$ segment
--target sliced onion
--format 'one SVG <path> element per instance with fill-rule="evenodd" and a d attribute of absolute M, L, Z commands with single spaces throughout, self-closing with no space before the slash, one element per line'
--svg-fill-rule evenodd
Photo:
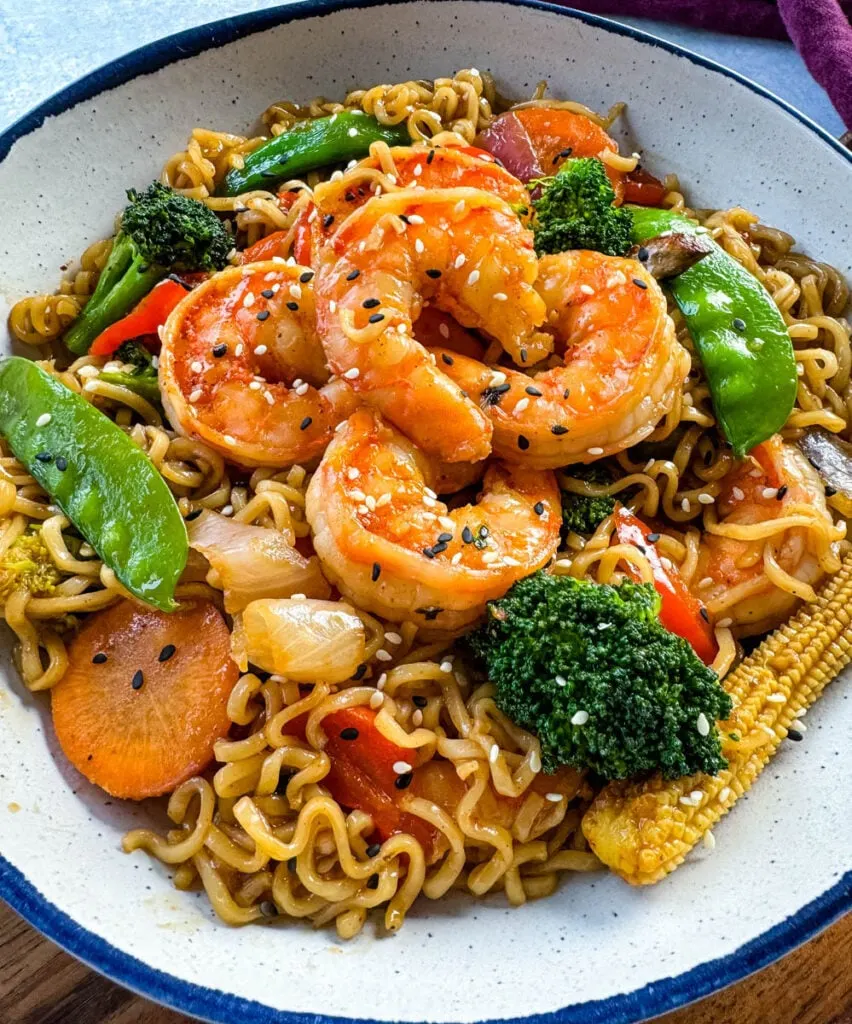
<path fill-rule="evenodd" d="M 206 509 L 200 517 L 188 524 L 190 546 L 206 558 L 215 577 L 208 582 L 223 590 L 225 609 L 230 615 L 240 611 L 250 602 L 263 597 L 287 597 L 297 592 L 310 597 L 324 598 L 330 594 L 330 587 L 322 575 L 317 557 L 306 558 L 290 545 L 283 535 L 273 530 L 237 522 Z"/>
<path fill-rule="evenodd" d="M 242 658 L 261 669 L 300 682 L 343 682 L 352 676 L 365 658 L 365 632 L 362 621 L 347 603 L 316 600 L 264 599 L 253 601 L 245 607 L 235 630 L 233 645 L 235 658 Z"/>

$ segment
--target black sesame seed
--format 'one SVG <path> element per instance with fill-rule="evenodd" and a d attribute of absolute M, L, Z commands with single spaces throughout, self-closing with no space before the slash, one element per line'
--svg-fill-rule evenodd
<path fill-rule="evenodd" d="M 566 158 L 571 155 L 572 151 L 572 147 L 567 147 L 569 148 L 564 149 L 558 153 L 553 157 L 552 163 L 555 164 L 561 159 Z"/>
<path fill-rule="evenodd" d="M 258 321 L 262 322 L 269 318 L 270 314 L 268 310 L 264 310 L 257 313 L 256 318 Z"/>
<path fill-rule="evenodd" d="M 408 216 L 404 214 L 400 214 L 398 218 L 406 224 L 410 224 L 410 220 Z"/>
<path fill-rule="evenodd" d="M 709 622 L 709 615 L 706 608 L 702 606 L 699 610 L 700 615 L 704 621 Z"/>
<path fill-rule="evenodd" d="M 296 873 L 297 867 L 297 858 L 294 856 L 289 859 L 287 863 L 288 869 L 292 873 Z"/>
<path fill-rule="evenodd" d="M 435 153 L 435 148 L 431 148 L 427 156 L 426 163 L 431 164 L 434 159 Z"/>
<path fill-rule="evenodd" d="M 162 663 L 167 661 L 175 654 L 176 648 L 174 644 L 168 644 L 163 647 L 158 656 L 158 661 Z"/>
<path fill-rule="evenodd" d="M 655 532 L 653 533 L 649 533 L 646 538 L 648 542 L 652 543 L 656 543 L 660 538 L 660 533 Z"/>
<path fill-rule="evenodd" d="M 312 423 L 312 417 L 307 416 L 300 422 L 300 430 L 305 431 Z"/>
<path fill-rule="evenodd" d="M 782 500 L 788 491 L 788 485 L 785 484 L 780 487 L 777 492 L 776 497 L 778 500 Z"/>
<path fill-rule="evenodd" d="M 327 214 L 323 219 L 323 227 L 327 229 L 333 224 L 335 217 L 331 214 Z"/>
<path fill-rule="evenodd" d="M 367 309 L 371 309 L 379 306 L 381 301 L 377 298 L 369 298 L 364 300 L 362 304 L 363 308 Z"/>
<path fill-rule="evenodd" d="M 426 269 L 426 275 L 431 278 L 434 279 L 440 278 L 442 274 L 441 270 L 437 269 Z"/>
<path fill-rule="evenodd" d="M 412 701 L 415 706 L 422 709 L 426 707 L 428 703 L 427 697 L 420 695 L 415 695 L 412 697 Z"/>
<path fill-rule="evenodd" d="M 187 514 L 184 518 L 185 522 L 189 522 L 193 521 L 199 517 L 202 513 L 203 509 L 199 508 L 194 510 Z"/>
<path fill-rule="evenodd" d="M 526 363 L 528 355 L 526 348 L 520 348 L 520 358 L 522 363 Z"/>
<path fill-rule="evenodd" d="M 499 385 L 486 387 L 481 393 L 482 402 L 487 406 L 494 406 L 498 404 L 502 395 L 508 392 L 512 387 L 507 381 L 506 383 Z"/>
<path fill-rule="evenodd" d="M 446 532 L 442 532 L 438 537 L 438 542 L 443 543 L 452 540 L 453 534 Z"/>
<path fill-rule="evenodd" d="M 368 319 L 369 324 L 375 324 L 380 322 L 385 319 L 385 315 L 381 313 L 374 313 Z"/>
<path fill-rule="evenodd" d="M 426 621 L 434 621 L 443 610 L 440 606 L 432 606 L 430 607 L 424 607 L 416 609 L 416 613 L 422 615 Z"/>
<path fill-rule="evenodd" d="M 261 913 L 266 917 L 276 917 L 278 914 L 278 910 L 274 902 L 270 900 L 266 900 L 261 903 L 260 906 Z"/>
<path fill-rule="evenodd" d="M 285 304 L 287 309 L 294 312 L 298 311 L 299 307 L 297 302 L 293 301 L 289 301 Z"/>
<path fill-rule="evenodd" d="M 733 328 L 738 331 L 744 331 L 746 328 L 746 324 L 744 320 L 738 317 L 733 319 L 732 324 Z"/>
<path fill-rule="evenodd" d="M 633 278 L 633 283 L 642 290 L 646 290 L 648 286 L 646 282 L 638 278 Z"/>
<path fill-rule="evenodd" d="M 647 248 L 643 246 L 638 249 L 637 256 L 638 260 L 642 262 L 646 262 L 649 257 L 649 252 Z"/>
<path fill-rule="evenodd" d="M 402 790 L 408 788 L 412 781 L 413 776 L 411 772 L 407 772 L 400 775 L 395 779 L 394 784 L 396 788 Z"/>
<path fill-rule="evenodd" d="M 834 488 L 829 485 L 825 485 L 825 493 L 826 497 L 830 497 L 835 495 L 837 493 L 835 488 Z"/>
<path fill-rule="evenodd" d="M 220 358 L 226 354 L 228 350 L 228 347 L 226 343 L 220 343 L 212 348 L 212 355 L 217 358 Z"/>
<path fill-rule="evenodd" d="M 379 579 L 381 572 L 381 566 L 378 562 L 374 562 L 372 567 L 371 576 L 372 581 L 375 582 Z"/>
<path fill-rule="evenodd" d="M 528 449 L 530 445 L 529 439 L 522 435 L 518 435 L 517 441 L 517 445 L 519 449 L 524 451 Z"/>
<path fill-rule="evenodd" d="M 346 281 L 352 281 L 356 279 L 360 276 L 360 270 L 356 268 L 349 272 L 346 277 Z"/>
<path fill-rule="evenodd" d="M 378 855 L 381 851 L 381 844 L 375 843 L 368 846 L 365 852 L 368 857 L 372 858 Z"/>
<path fill-rule="evenodd" d="M 142 670 L 138 669 L 134 674 L 132 678 L 131 685 L 134 690 L 140 690 L 144 683 L 144 676 Z"/>
<path fill-rule="evenodd" d="M 462 539 L 464 543 L 469 544 L 473 542 L 474 538 L 473 534 L 469 527 L 470 526 L 464 526 L 462 533 Z"/>
<path fill-rule="evenodd" d="M 304 272 L 300 275 L 299 280 L 302 283 L 308 283 L 312 280 L 314 276 L 314 272 L 309 270 Z"/>
<path fill-rule="evenodd" d="M 550 429 L 552 434 L 558 436 L 566 434 L 568 432 L 568 428 L 563 425 L 559 424 L 553 424 Z"/>
<path fill-rule="evenodd" d="M 535 397 L 541 397 L 543 392 L 536 387 L 532 385 L 527 385 L 524 391 L 529 395 Z"/>
<path fill-rule="evenodd" d="M 567 400 L 569 398 L 570 394 L 570 389 L 566 388 L 563 393 L 563 400 Z"/>
<path fill-rule="evenodd" d="M 43 463 L 50 463 L 53 459 L 53 455 L 49 452 L 43 451 L 36 454 L 36 459 Z"/>
<path fill-rule="evenodd" d="M 379 884 L 379 876 L 377 873 L 370 876 L 366 883 L 366 888 L 373 890 L 377 889 Z"/>
<path fill-rule="evenodd" d="M 646 552 L 646 548 L 642 545 L 634 542 L 634 545 L 639 552 L 644 555 Z"/>
<path fill-rule="evenodd" d="M 539 501 L 533 507 L 534 513 L 540 516 L 544 513 L 544 506 L 543 502 Z"/>
<path fill-rule="evenodd" d="M 68 463 L 67 459 L 63 456 L 58 456 L 55 461 L 56 468 L 60 471 L 64 471 L 68 468 Z"/>
<path fill-rule="evenodd" d="M 269 299 L 273 298 L 275 293 L 272 289 L 264 289 L 260 293 L 263 298 Z"/>
<path fill-rule="evenodd" d="M 446 542 L 439 540 L 432 548 L 433 556 L 442 553 L 447 550 L 448 546 Z"/>
<path fill-rule="evenodd" d="M 793 728 L 789 729 L 787 734 L 787 738 L 795 742 L 800 742 L 803 738 L 803 734 L 799 731 Z"/>
<path fill-rule="evenodd" d="M 434 559 L 435 553 L 431 547 L 427 547 L 422 549 L 425 556 L 430 559 Z"/>
<path fill-rule="evenodd" d="M 450 366 L 454 364 L 454 360 L 451 356 L 446 353 L 442 353 L 442 360 L 445 364 Z"/>
<path fill-rule="evenodd" d="M 365 674 L 367 670 L 367 663 L 360 663 L 356 669 L 351 678 L 356 681 L 360 680 Z"/>
<path fill-rule="evenodd" d="M 340 738 L 344 740 L 351 741 L 356 740 L 359 735 L 358 729 L 354 727 L 346 727 L 340 733 Z"/>
<path fill-rule="evenodd" d="M 103 652 L 97 652 L 92 659 L 93 664 L 102 664 L 107 662 L 108 656 Z"/>

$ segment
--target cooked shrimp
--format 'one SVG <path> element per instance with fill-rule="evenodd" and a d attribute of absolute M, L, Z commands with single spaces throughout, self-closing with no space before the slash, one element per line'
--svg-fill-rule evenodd
<path fill-rule="evenodd" d="M 536 286 L 549 311 L 549 323 L 563 349 L 562 365 L 530 376 L 502 367 L 495 369 L 473 359 L 440 349 L 434 351 L 439 367 L 486 410 L 494 427 L 493 449 L 496 456 L 538 468 L 554 468 L 577 462 L 588 462 L 623 450 L 643 440 L 679 398 L 690 365 L 688 353 L 678 344 L 661 288 L 639 262 L 588 251 L 575 251 L 542 258 Z"/>
<path fill-rule="evenodd" d="M 477 404 L 460 392 L 414 337 L 413 326 L 425 304 L 433 303 L 465 326 L 478 328 L 499 341 L 513 360 L 532 364 L 551 352 L 552 337 L 538 329 L 545 319 L 545 305 L 533 286 L 538 270 L 530 233 L 504 198 L 468 185 L 454 187 L 459 165 L 455 157 L 436 156 L 430 166 L 424 149 L 415 170 L 447 166 L 452 188 L 407 187 L 370 198 L 345 218 L 319 252 L 317 272 L 318 323 L 329 366 L 425 451 L 446 461 L 475 461 L 489 455 L 491 426 Z M 344 179 L 319 187 L 315 194 L 319 221 L 328 229 L 339 215 L 339 195 L 345 196 L 363 171 L 357 167 Z"/>
<path fill-rule="evenodd" d="M 170 316 L 164 329 L 159 375 L 164 404 L 169 420 L 178 432 L 201 440 L 229 459 L 246 465 L 286 465 L 315 458 L 325 449 L 335 426 L 359 403 L 345 382 L 329 382 L 321 345 L 317 336 L 310 270 L 276 261 L 266 261 L 222 270 L 188 294 Z"/>
<path fill-rule="evenodd" d="M 514 582 L 544 566 L 557 550 L 561 518 L 558 486 L 552 473 L 493 464 L 487 470 L 479 503 L 449 510 L 429 487 L 430 464 L 419 450 L 373 411 L 366 408 L 356 411 L 330 444 L 308 488 L 306 513 L 313 532 L 314 546 L 328 578 L 356 605 L 394 621 L 412 620 L 431 629 L 456 631 L 478 619 L 487 601 L 502 595 Z"/>
<path fill-rule="evenodd" d="M 843 526 L 835 526 L 826 504 L 824 488 L 819 476 L 799 449 L 776 435 L 753 450 L 748 458 L 727 474 L 714 506 L 708 507 L 693 588 L 717 623 L 731 624 L 736 635 L 745 636 L 770 630 L 787 618 L 799 600 L 812 601 L 816 597 L 814 589 L 826 573 L 839 569 L 838 542 L 846 534 Z"/>

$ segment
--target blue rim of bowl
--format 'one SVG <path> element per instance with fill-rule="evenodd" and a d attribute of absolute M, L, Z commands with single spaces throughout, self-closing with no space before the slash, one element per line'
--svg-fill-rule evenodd
<path fill-rule="evenodd" d="M 148 965 L 84 928 L 45 898 L 17 868 L 0 855 L 0 896 L 34 927 L 88 965 L 137 993 L 188 1014 L 222 1024 L 383 1024 L 370 1018 L 352 1018 L 282 1010 L 183 980 Z M 772 963 L 831 924 L 852 908 L 852 873 L 848 872 L 816 899 L 731 954 L 704 963 L 677 976 L 659 980 L 634 991 L 525 1017 L 496 1019 L 482 1024 L 631 1024 L 671 1011 L 723 988 Z M 272 27 L 345 9 L 387 5 L 390 0 L 303 0 L 297 3 L 239 15 L 189 29 L 155 41 L 110 62 L 54 94 L 0 134 L 0 161 L 5 159 L 15 142 L 40 127 L 46 119 L 146 73 Z M 729 68 L 643 31 L 586 12 L 537 0 L 492 0 L 565 16 L 664 50 L 735 81 L 779 107 L 802 124 L 839 155 L 852 164 L 852 153 L 818 124 L 772 92 Z M 435 4 L 444 0 L 416 0 Z"/>

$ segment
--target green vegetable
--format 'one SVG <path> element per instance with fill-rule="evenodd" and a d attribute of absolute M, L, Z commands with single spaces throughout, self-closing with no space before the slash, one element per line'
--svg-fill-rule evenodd
<path fill-rule="evenodd" d="M 563 527 L 564 533 L 573 532 L 581 534 L 592 534 L 604 519 L 614 511 L 616 500 L 611 496 L 592 497 L 563 490 L 561 496 Z M 580 465 L 570 466 L 565 475 L 594 484 L 612 484 L 612 474 L 601 464 L 592 464 L 587 466 Z"/>
<path fill-rule="evenodd" d="M 26 533 L 16 539 L 0 559 L 0 600 L 5 602 L 11 594 L 24 589 L 33 596 L 49 596 L 62 578 L 38 529 L 31 533 Z"/>
<path fill-rule="evenodd" d="M 161 395 L 158 383 L 158 373 L 153 364 L 153 356 L 145 346 L 135 341 L 126 341 L 117 349 L 113 358 L 134 368 L 129 370 L 101 372 L 99 379 L 109 383 L 125 387 L 156 405 L 161 404 Z"/>
<path fill-rule="evenodd" d="M 132 594 L 164 611 L 175 610 L 174 589 L 187 561 L 188 543 L 184 522 L 167 484 L 138 446 L 116 424 L 33 362 L 16 356 L 0 361 L 0 432 L 16 456 Z"/>
<path fill-rule="evenodd" d="M 715 242 L 711 253 L 684 273 L 666 282 L 683 314 L 702 363 L 719 424 L 738 459 L 782 428 L 794 405 L 797 389 L 796 364 L 792 344 L 781 313 L 761 283 Z M 699 227 L 695 222 L 673 211 L 633 206 L 633 241 L 639 244 L 666 231 L 697 233 Z"/>
<path fill-rule="evenodd" d="M 701 771 L 714 774 L 726 766 L 715 722 L 729 716 L 733 704 L 715 674 L 700 661 L 687 642 L 663 628 L 659 621 L 660 598 L 652 585 L 626 582 L 617 587 L 539 572 L 515 584 L 503 599 L 490 603 L 485 623 L 467 639 L 471 650 L 481 659 L 496 690 L 497 706 L 520 726 L 532 730 L 540 739 L 544 769 L 551 772 L 562 765 L 591 769 L 605 779 L 625 779 L 658 771 L 670 779 Z"/>
<path fill-rule="evenodd" d="M 130 203 L 123 213 L 120 230 L 94 292 L 78 318 L 72 323 L 64 337 L 65 344 L 74 354 L 85 354 L 96 337 L 106 328 L 129 312 L 170 271 L 219 270 L 227 264 L 233 241 L 216 215 L 200 202 L 175 193 L 165 185 L 155 182 L 141 195 L 132 190 L 127 193 Z"/>
<path fill-rule="evenodd" d="M 530 186 L 542 187 L 542 194 L 531 202 L 535 211 L 534 230 L 535 249 L 538 255 L 557 253 L 575 249 L 589 249 L 615 256 L 623 256 L 630 247 L 632 216 L 626 208 L 613 206 L 616 196 L 603 164 L 598 158 L 589 157 L 566 160 L 555 176 L 530 182 Z"/>
<path fill-rule="evenodd" d="M 393 146 L 411 144 L 410 135 L 404 123 L 389 126 L 381 124 L 373 117 L 358 110 L 351 110 L 325 117 L 298 122 L 290 129 L 264 143 L 245 158 L 244 167 L 229 171 L 219 189 L 219 195 L 232 196 L 258 189 L 268 190 L 280 182 L 328 165 L 366 156 L 373 141 L 384 141 Z"/>

